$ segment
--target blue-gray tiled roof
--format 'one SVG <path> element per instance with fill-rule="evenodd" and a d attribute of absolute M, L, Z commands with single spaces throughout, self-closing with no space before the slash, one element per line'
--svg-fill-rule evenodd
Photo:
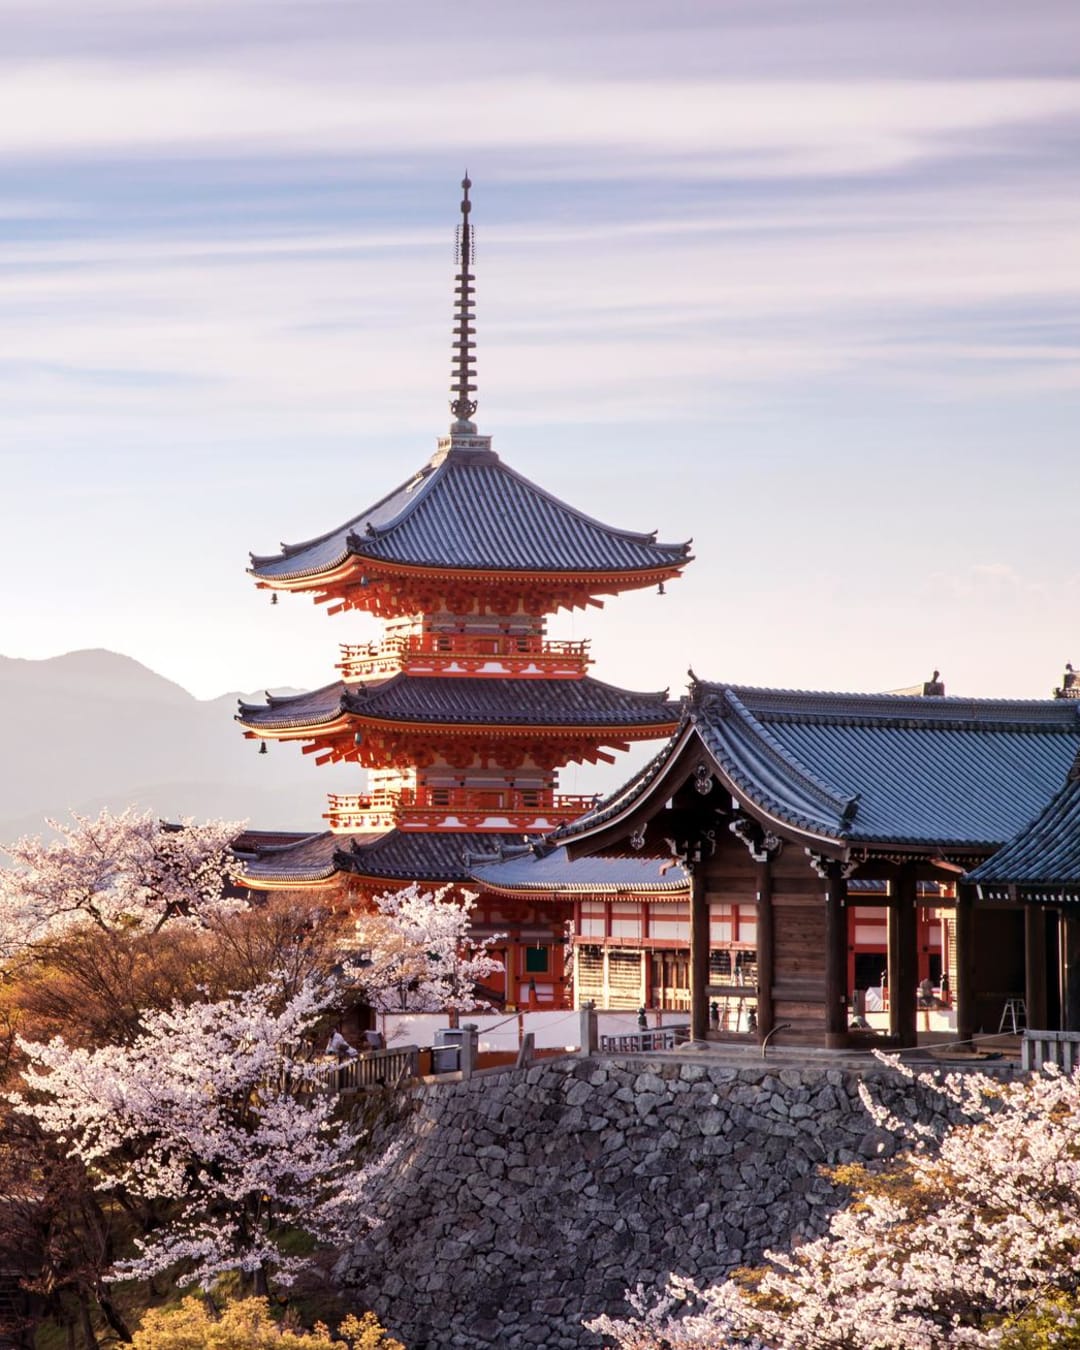
<path fill-rule="evenodd" d="M 243 875 L 239 880 L 253 889 L 268 888 L 281 881 L 318 881 L 328 879 L 338 870 L 334 856 L 340 848 L 348 843 L 348 838 L 327 831 L 308 835 L 287 835 L 269 832 L 245 831 L 233 845 L 234 854 L 243 867 Z"/>
<path fill-rule="evenodd" d="M 689 544 L 658 544 L 654 534 L 633 533 L 609 527 L 566 504 L 502 463 L 494 453 L 449 451 L 371 507 L 328 534 L 302 544 L 284 546 L 280 555 L 252 556 L 251 573 L 260 580 L 276 581 L 306 578 L 338 566 L 351 555 L 395 564 L 470 571 L 576 573 L 638 571 L 678 568 L 690 560 Z"/>
<path fill-rule="evenodd" d="M 509 855 L 486 860 L 481 853 L 483 839 L 477 839 L 471 875 L 480 884 L 501 890 L 518 891 L 539 891 L 556 895 L 631 893 L 682 893 L 689 890 L 689 874 L 671 859 L 638 856 L 596 855 L 571 861 L 563 848 L 540 855 L 527 848 L 506 851 Z"/>
<path fill-rule="evenodd" d="M 362 719 L 399 722 L 528 726 L 603 727 L 656 726 L 660 735 L 677 722 L 682 707 L 666 698 L 666 692 L 632 692 L 591 678 L 563 679 L 445 676 L 416 676 L 402 673 L 381 681 L 351 685 L 338 682 L 313 692 L 287 696 L 268 695 L 266 704 L 240 703 L 239 722 L 255 730 L 319 727 L 346 713 Z"/>
<path fill-rule="evenodd" d="M 396 829 L 379 836 L 355 836 L 350 840 L 343 840 L 338 862 L 341 870 L 389 880 L 436 882 L 467 881 L 471 876 L 471 856 L 479 847 L 496 849 L 522 844 L 523 835 L 494 833 L 479 836 L 475 833 L 442 831 L 409 831 Z"/>
<path fill-rule="evenodd" d="M 988 860 L 972 872 L 967 879 L 980 885 L 983 894 L 993 898 L 1008 898 L 1012 887 L 1030 898 L 1045 900 L 1080 900 L 1080 760 L 1079 756 L 1070 771 L 1065 785 L 1034 821 Z"/>
<path fill-rule="evenodd" d="M 1001 845 L 1036 816 L 1055 792 L 1080 745 L 1080 723 L 1076 704 L 1065 700 L 1023 701 L 821 693 L 751 688 L 696 682 L 685 717 L 666 752 L 640 777 L 586 815 L 556 832 L 555 839 L 572 839 L 636 809 L 689 735 L 696 735 L 716 767 L 736 791 L 775 820 L 810 834 L 850 844 L 920 844 L 984 849 Z"/>

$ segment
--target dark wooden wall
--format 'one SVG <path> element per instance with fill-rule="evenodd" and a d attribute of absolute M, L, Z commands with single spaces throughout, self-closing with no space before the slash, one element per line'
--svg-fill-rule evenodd
<path fill-rule="evenodd" d="M 774 1025 L 791 1024 L 774 1036 L 775 1043 L 825 1043 L 825 910 L 822 881 L 812 870 L 804 852 L 790 844 L 770 864 L 773 896 L 775 947 L 773 981 Z M 755 904 L 758 881 L 758 866 L 740 840 L 721 838 L 705 872 L 709 903 Z M 759 968 L 759 979 L 766 973 Z"/>

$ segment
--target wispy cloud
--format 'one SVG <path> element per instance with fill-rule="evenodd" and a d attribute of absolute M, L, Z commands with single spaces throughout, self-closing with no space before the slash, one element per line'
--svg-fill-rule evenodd
<path fill-rule="evenodd" d="M 459 150 L 464 137 L 472 153 L 572 149 L 575 158 L 601 154 L 600 172 L 621 170 L 675 175 L 733 172 L 745 177 L 836 175 L 878 172 L 957 152 L 959 140 L 978 154 L 980 137 L 993 130 L 1080 115 L 1080 80 L 724 81 L 473 75 L 465 100 L 460 77 L 431 80 L 386 79 L 376 70 L 363 80 L 289 79 L 206 65 L 139 70 L 128 65 L 81 62 L 9 69 L 0 88 L 0 153 L 69 156 L 82 152 L 265 154 L 328 148 L 383 155 Z"/>
<path fill-rule="evenodd" d="M 315 621 L 286 646 L 299 668 L 284 670 L 262 610 L 241 613 L 244 550 L 328 528 L 415 467 L 446 420 L 452 224 L 461 168 L 473 170 L 479 242 L 481 420 L 513 462 L 602 517 L 699 538 L 694 574 L 660 607 L 613 606 L 603 631 L 647 683 L 678 683 L 688 658 L 707 672 L 768 681 L 794 641 L 806 663 L 858 649 L 847 670 L 799 678 L 891 688 L 938 664 L 978 671 L 958 634 L 989 642 L 994 625 L 971 616 L 996 606 L 1046 660 L 1062 618 L 1062 544 L 1077 491 L 1080 211 L 1074 164 L 1080 133 L 1080 9 L 1069 0 L 912 0 L 904 6 L 627 0 L 523 6 L 417 0 L 405 10 L 347 0 L 26 2 L 0 1 L 5 38 L 0 70 L 0 441 L 10 528 L 0 538 L 3 576 L 35 557 L 35 594 L 9 607 L 9 649 L 63 632 L 124 646 L 199 688 L 317 682 L 340 634 Z M 657 650 L 643 655 L 638 633 L 617 614 L 644 614 Z M 878 641 L 882 613 L 906 615 L 894 638 Z M 176 567 L 184 583 L 164 602 L 160 575 Z M 935 648 L 929 661 L 907 653 L 923 631 Z M 66 553 L 80 540 L 78 594 Z M 774 635 L 762 612 L 787 615 Z"/>

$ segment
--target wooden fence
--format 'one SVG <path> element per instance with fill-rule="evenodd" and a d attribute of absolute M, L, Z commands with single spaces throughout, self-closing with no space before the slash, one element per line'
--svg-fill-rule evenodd
<path fill-rule="evenodd" d="M 679 1042 L 689 1039 L 689 1027 L 684 1025 L 645 1029 L 600 1036 L 600 1050 L 604 1053 L 625 1053 L 632 1054 L 674 1050 Z"/>
<path fill-rule="evenodd" d="M 1021 1050 L 1023 1071 L 1030 1071 L 1048 1063 L 1055 1064 L 1068 1073 L 1080 1067 L 1080 1032 L 1034 1030 L 1024 1030 Z"/>
<path fill-rule="evenodd" d="M 365 1053 L 336 1064 L 327 1064 L 320 1075 L 327 1088 L 340 1092 L 357 1091 L 375 1087 L 395 1087 L 411 1079 L 419 1077 L 419 1047 L 412 1045 Z"/>

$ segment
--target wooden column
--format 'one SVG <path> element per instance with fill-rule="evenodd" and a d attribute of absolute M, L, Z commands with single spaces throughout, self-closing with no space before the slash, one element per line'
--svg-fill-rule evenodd
<path fill-rule="evenodd" d="M 702 1041 L 707 1039 L 709 1020 L 708 994 L 710 937 L 710 917 L 707 897 L 704 862 L 692 866 L 691 879 L 691 1039 Z"/>
<path fill-rule="evenodd" d="M 890 1034 L 902 1048 L 917 1045 L 916 999 L 918 980 L 917 908 L 917 888 L 914 864 L 904 863 L 895 876 L 888 908 L 888 946 L 889 1026 Z"/>
<path fill-rule="evenodd" d="M 1059 933 L 1060 938 L 1062 982 L 1061 989 L 1062 1015 L 1062 1029 L 1068 1031 L 1080 1031 L 1080 917 L 1063 908 L 1061 912 Z"/>
<path fill-rule="evenodd" d="M 1027 1025 L 1032 1028 L 1048 1030 L 1047 967 L 1047 946 L 1046 911 L 1040 904 L 1028 902 L 1024 909 L 1025 931 L 1025 1001 L 1027 1013 Z"/>
<path fill-rule="evenodd" d="M 757 1006 L 758 1039 L 763 1040 L 773 1029 L 775 1022 L 773 995 L 775 956 L 775 930 L 772 886 L 771 861 L 767 855 L 756 867 L 756 883 Z"/>
<path fill-rule="evenodd" d="M 828 863 L 825 887 L 825 1048 L 846 1048 L 848 1044 L 847 999 L 847 957 L 848 935 L 847 884 L 838 863 Z"/>
<path fill-rule="evenodd" d="M 976 1000 L 975 977 L 976 972 L 974 930 L 973 887 L 964 883 L 958 883 L 955 916 L 955 931 L 957 970 L 957 988 L 955 992 L 957 1027 L 957 1039 L 961 1041 L 971 1041 L 976 1029 Z"/>

